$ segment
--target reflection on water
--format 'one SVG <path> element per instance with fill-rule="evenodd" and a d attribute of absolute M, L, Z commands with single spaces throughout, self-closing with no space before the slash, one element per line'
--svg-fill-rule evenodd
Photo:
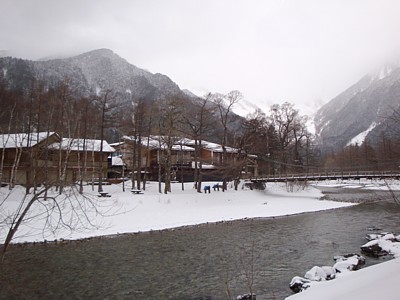
<path fill-rule="evenodd" d="M 15 299 L 27 298 L 122 299 L 227 299 L 227 295 L 235 296 L 239 294 L 248 293 L 250 289 L 257 294 L 257 299 L 282 299 L 292 293 L 287 286 L 294 275 L 302 275 L 314 265 L 333 265 L 333 256 L 347 253 L 360 252 L 359 247 L 366 242 L 364 238 L 370 226 L 380 227 L 384 231 L 400 232 L 400 209 L 391 202 L 361 204 L 354 207 L 274 219 L 252 220 L 213 224 L 157 232 L 127 235 L 114 238 L 94 239 L 87 241 L 79 241 L 61 245 L 48 244 L 42 245 L 13 246 L 1 267 L 0 278 L 0 298 Z M 372 264 L 378 261 L 367 258 L 367 264 Z"/>

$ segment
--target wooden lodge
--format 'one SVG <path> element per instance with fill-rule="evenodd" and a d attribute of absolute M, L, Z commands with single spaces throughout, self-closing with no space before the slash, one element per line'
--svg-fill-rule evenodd
<path fill-rule="evenodd" d="M 171 155 L 171 162 L 173 175 L 177 180 L 181 176 L 177 173 L 184 173 L 185 180 L 192 180 L 195 166 L 195 155 L 196 147 L 198 150 L 198 165 L 202 163 L 202 172 L 205 179 L 216 180 L 220 179 L 222 175 L 222 170 L 226 170 L 226 166 L 235 165 L 239 158 L 239 151 L 231 147 L 226 147 L 226 162 L 222 162 L 223 152 L 222 146 L 218 144 L 206 141 L 202 141 L 201 145 L 196 145 L 194 140 L 188 139 L 176 139 L 170 147 Z M 155 136 L 147 137 L 142 137 L 140 143 L 132 137 L 124 136 L 121 143 L 116 144 L 112 144 L 116 151 L 112 156 L 118 156 L 124 163 L 127 173 L 134 172 L 137 168 L 138 161 L 140 160 L 140 169 L 142 173 L 146 172 L 150 174 L 150 179 L 155 180 L 158 178 L 158 169 L 163 167 L 166 159 L 167 144 L 162 137 Z M 246 160 L 245 166 L 242 171 L 249 177 L 258 176 L 257 171 L 257 161 L 254 156 L 246 155 L 242 154 L 240 158 Z"/>
<path fill-rule="evenodd" d="M 108 161 L 107 157 L 115 150 L 104 140 L 62 138 L 55 132 L 36 132 L 29 134 L 25 133 L 7 134 L 0 135 L 0 175 L 2 184 L 19 184 L 27 186 L 31 186 L 44 183 L 55 184 L 61 182 L 68 184 L 81 180 L 90 181 L 92 178 L 107 177 L 108 165 Z"/>

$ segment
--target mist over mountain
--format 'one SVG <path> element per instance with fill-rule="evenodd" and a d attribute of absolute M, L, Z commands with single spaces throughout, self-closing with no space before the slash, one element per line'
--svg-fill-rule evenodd
<path fill-rule="evenodd" d="M 399 108 L 400 102 L 400 68 L 395 65 L 386 65 L 380 70 L 374 73 L 366 75 L 356 83 L 324 105 L 318 110 L 314 119 L 317 134 L 319 138 L 324 151 L 335 151 L 352 144 L 356 144 L 361 145 L 366 139 L 372 144 L 376 143 L 384 133 L 389 138 L 393 133 L 390 118 L 393 114 L 393 111 Z"/>

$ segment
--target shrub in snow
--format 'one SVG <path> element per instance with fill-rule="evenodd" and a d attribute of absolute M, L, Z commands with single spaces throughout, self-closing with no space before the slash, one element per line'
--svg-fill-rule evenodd
<path fill-rule="evenodd" d="M 254 183 L 250 182 L 247 182 L 243 184 L 242 187 L 243 191 L 244 189 L 249 190 L 247 189 L 253 190 L 254 186 Z"/>
<path fill-rule="evenodd" d="M 256 190 L 265 190 L 266 188 L 266 183 L 264 182 L 255 182 L 254 185 L 253 185 Z"/>

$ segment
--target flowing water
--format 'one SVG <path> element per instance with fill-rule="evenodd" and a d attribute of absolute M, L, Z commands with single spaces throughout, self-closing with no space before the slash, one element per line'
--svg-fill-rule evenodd
<path fill-rule="evenodd" d="M 302 275 L 314 265 L 334 265 L 333 256 L 351 253 L 360 253 L 360 246 L 366 242 L 364 238 L 370 227 L 400 233 L 400 209 L 393 202 L 381 200 L 375 203 L 369 200 L 380 198 L 355 191 L 340 191 L 336 190 L 327 191 L 327 197 L 356 201 L 366 199 L 365 203 L 353 207 L 286 217 L 218 223 L 178 229 L 94 239 L 57 244 L 15 245 L 11 247 L 4 262 L 0 266 L 0 299 L 197 299 L 226 299 L 252 291 L 257 294 L 257 299 L 282 299 L 292 294 L 288 286 L 292 276 Z M 367 258 L 367 264 L 373 264 L 383 260 Z"/>

